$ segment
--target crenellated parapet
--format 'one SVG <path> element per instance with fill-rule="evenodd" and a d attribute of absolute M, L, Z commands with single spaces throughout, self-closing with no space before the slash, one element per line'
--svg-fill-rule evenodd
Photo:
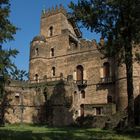
<path fill-rule="evenodd" d="M 96 40 L 91 40 L 81 39 L 80 41 L 80 45 L 81 47 L 90 48 L 92 47 L 97 48 L 97 44 Z"/>
<path fill-rule="evenodd" d="M 48 10 L 44 9 L 42 11 L 42 18 L 48 17 L 59 13 L 63 13 L 65 16 L 67 13 L 67 12 L 65 8 L 60 4 L 59 7 L 57 4 L 56 6 L 51 8 L 52 9 L 49 8 Z"/>

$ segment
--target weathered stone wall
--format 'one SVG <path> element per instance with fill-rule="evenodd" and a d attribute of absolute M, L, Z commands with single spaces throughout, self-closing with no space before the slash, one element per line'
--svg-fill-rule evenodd
<path fill-rule="evenodd" d="M 70 111 L 71 103 L 72 103 L 71 96 L 71 92 L 72 90 L 70 86 L 62 81 L 54 81 L 56 82 L 44 83 L 46 82 L 38 84 L 34 83 L 30 84 L 31 83 L 23 83 L 17 82 L 19 83 L 13 83 L 13 82 L 6 86 L 7 95 L 5 102 L 6 103 L 5 120 L 6 123 L 47 123 L 51 125 L 56 125 L 58 126 L 63 125 L 67 125 L 71 123 L 72 123 L 72 112 Z M 60 118 L 64 117 L 63 118 L 63 119 Z"/>
<path fill-rule="evenodd" d="M 41 18 L 41 30 L 40 35 L 45 36 L 46 40 L 46 45 L 38 45 L 39 52 L 38 56 L 31 55 L 30 60 L 30 81 L 34 80 L 35 74 L 39 74 L 39 81 L 41 82 L 46 75 L 48 81 L 54 80 L 62 74 L 64 78 L 71 76 L 73 77 L 73 86 L 74 90 L 70 91 L 73 97 L 73 104 L 71 110 L 78 111 L 80 110 L 80 104 L 107 104 L 108 102 L 107 97 L 110 96 L 113 98 L 113 102 L 116 103 L 115 92 L 115 87 L 113 83 L 106 85 L 99 85 L 100 79 L 100 69 L 105 61 L 110 63 L 110 76 L 114 77 L 114 64 L 113 60 L 109 59 L 101 59 L 102 57 L 101 53 L 97 50 L 97 44 L 95 40 L 90 41 L 90 40 L 81 39 L 77 38 L 77 35 L 71 22 L 67 18 L 65 12 L 54 12 L 50 11 Z M 87 81 L 86 86 L 84 89 L 85 93 L 85 98 L 81 98 L 81 91 L 76 84 L 75 73 L 78 65 L 82 66 L 84 70 L 83 78 Z M 31 48 L 31 54 L 35 54 L 32 52 L 35 51 L 34 41 L 32 41 Z M 48 35 L 50 27 L 53 27 L 53 32 L 51 36 Z M 52 67 L 55 67 L 55 76 L 52 76 Z M 51 56 L 51 51 L 52 47 L 54 50 L 54 56 Z M 78 94 L 74 95 L 75 91 Z"/>

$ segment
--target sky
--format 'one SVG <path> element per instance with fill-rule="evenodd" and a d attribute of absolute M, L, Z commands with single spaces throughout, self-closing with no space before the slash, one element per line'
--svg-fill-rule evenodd
<path fill-rule="evenodd" d="M 68 6 L 67 6 L 70 2 L 71 0 L 14 0 L 10 0 L 11 6 L 11 11 L 9 19 L 15 26 L 19 28 L 15 36 L 15 40 L 7 43 L 3 45 L 7 48 L 12 48 L 12 49 L 16 48 L 19 52 L 19 53 L 16 58 L 16 59 L 13 60 L 19 69 L 26 70 L 28 73 L 29 67 L 29 55 L 30 43 L 34 36 L 39 35 L 40 29 L 40 21 L 41 13 L 44 8 L 47 9 L 54 7 L 61 4 L 67 9 L 68 9 Z M 81 29 L 81 30 L 83 34 L 83 38 L 90 39 L 96 39 L 98 42 L 100 37 L 94 33 L 90 33 L 92 32 L 85 30 L 87 29 Z M 73 0 L 71 1 L 76 2 L 77 2 L 77 0 Z"/>

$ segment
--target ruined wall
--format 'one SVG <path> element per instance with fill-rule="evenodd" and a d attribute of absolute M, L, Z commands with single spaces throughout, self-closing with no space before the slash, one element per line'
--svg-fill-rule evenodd
<path fill-rule="evenodd" d="M 5 115 L 5 122 L 8 123 L 45 123 L 45 124 L 58 126 L 63 125 L 67 125 L 72 123 L 72 112 L 70 111 L 71 103 L 72 103 L 71 96 L 71 92 L 72 90 L 70 86 L 62 81 L 58 81 L 47 83 L 39 83 L 41 84 L 22 82 L 17 82 L 15 81 L 6 86 L 6 90 L 7 92 L 5 100 L 6 105 L 5 108 L 6 108 Z"/>

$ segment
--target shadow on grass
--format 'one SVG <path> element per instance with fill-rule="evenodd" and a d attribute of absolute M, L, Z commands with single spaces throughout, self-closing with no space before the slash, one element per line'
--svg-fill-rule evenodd
<path fill-rule="evenodd" d="M 3 130 L 1 131 L 0 132 L 0 140 L 85 140 L 100 139 L 100 140 L 103 139 L 106 134 L 102 132 L 98 132 L 94 133 L 94 132 L 89 133 L 85 133 L 85 131 L 81 131 L 83 130 L 77 132 L 75 129 L 76 132 L 69 130 L 55 130 L 51 131 L 53 130 L 43 133 L 35 133 L 31 131 L 23 131 L 25 132 L 19 131 Z"/>
<path fill-rule="evenodd" d="M 129 136 L 131 138 L 139 138 L 140 140 L 140 127 L 136 127 L 136 128 L 129 129 L 125 129 L 116 131 L 117 134 L 124 136 Z"/>
<path fill-rule="evenodd" d="M 63 128 L 45 128 L 44 126 L 42 130 L 41 127 L 35 128 L 36 129 L 32 128 L 34 130 L 19 130 L 23 128 L 21 127 L 19 127 L 19 128 L 15 130 L 3 129 L 0 130 L 0 140 L 101 140 L 105 139 L 108 140 L 112 140 L 117 139 L 117 140 L 121 139 L 128 140 L 126 139 L 131 139 L 140 138 L 140 128 L 135 130 L 131 130 L 124 132 L 125 131 L 120 132 L 117 132 L 109 130 L 92 129 L 82 128 L 65 127 Z M 37 130 L 40 129 L 39 131 Z"/>

